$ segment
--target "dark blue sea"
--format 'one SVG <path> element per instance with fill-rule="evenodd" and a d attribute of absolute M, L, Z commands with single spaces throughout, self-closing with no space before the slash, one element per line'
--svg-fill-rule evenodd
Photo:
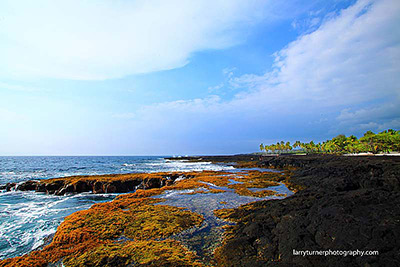
<path fill-rule="evenodd" d="M 0 192 L 0 259 L 19 256 L 36 249 L 43 245 L 44 239 L 52 235 L 65 217 L 79 210 L 86 209 L 96 203 L 113 200 L 118 194 L 97 194 L 85 193 L 63 196 L 47 195 L 43 193 L 11 191 L 12 192 Z M 228 170 L 232 167 L 204 162 L 195 163 L 180 161 L 170 161 L 158 156 L 119 156 L 53 157 L 39 156 L 41 157 L 0 157 L 0 184 L 5 184 L 9 182 L 21 182 L 34 179 L 35 180 L 76 175 L 88 175 L 122 173 L 174 171 Z"/>

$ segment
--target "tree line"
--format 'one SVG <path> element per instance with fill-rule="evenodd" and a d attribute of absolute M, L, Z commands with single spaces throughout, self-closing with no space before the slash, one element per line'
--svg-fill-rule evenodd
<path fill-rule="evenodd" d="M 379 153 L 386 153 L 394 151 L 400 152 L 400 131 L 396 131 L 392 129 L 389 129 L 376 134 L 371 131 L 368 131 L 364 133 L 363 137 L 359 138 L 353 135 L 347 137 L 344 135 L 339 135 L 329 140 L 327 140 L 321 143 L 316 143 L 312 141 L 305 143 L 297 141 L 291 145 L 291 143 L 282 141 L 275 144 L 268 145 L 260 144 L 260 150 L 265 152 L 274 154 L 302 152 L 311 153 L 343 154 L 346 153 L 359 153 L 368 152 L 376 154 Z"/>

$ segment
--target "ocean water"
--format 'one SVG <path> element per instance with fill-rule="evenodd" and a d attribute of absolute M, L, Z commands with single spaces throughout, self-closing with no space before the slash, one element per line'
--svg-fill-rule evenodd
<path fill-rule="evenodd" d="M 46 237 L 51 237 L 65 217 L 78 210 L 87 209 L 93 204 L 111 200 L 119 194 L 94 194 L 86 193 L 64 196 L 47 195 L 43 193 L 11 191 L 12 192 L 0 192 L 0 259 L 19 256 L 36 249 L 43 245 Z M 5 184 L 9 182 L 14 182 L 18 183 L 32 179 L 42 179 L 75 175 L 86 175 L 143 172 L 174 171 L 230 170 L 234 168 L 221 164 L 213 164 L 209 162 L 196 162 L 172 161 L 166 160 L 161 157 L 137 157 L 131 156 L 109 157 L 0 157 L 0 184 Z"/>

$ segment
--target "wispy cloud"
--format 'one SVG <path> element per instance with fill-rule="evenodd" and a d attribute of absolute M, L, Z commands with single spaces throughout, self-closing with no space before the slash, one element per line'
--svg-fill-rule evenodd
<path fill-rule="evenodd" d="M 176 68 L 186 64 L 194 52 L 209 49 L 219 49 L 229 47 L 238 43 L 245 39 L 246 27 L 265 18 L 269 1 L 253 0 L 247 1 L 231 0 L 182 1 L 178 0 L 166 1 L 159 0 L 133 1 L 82 1 L 74 0 L 62 1 L 40 0 L 35 2 L 20 0 L 5 0 L 0 2 L 0 14 L 2 18 L 0 26 L 0 76 L 27 77 L 35 77 L 42 76 L 54 78 L 81 79 L 99 79 L 116 78 L 132 74 L 145 73 Z"/>
<path fill-rule="evenodd" d="M 220 83 L 217 85 L 208 87 L 208 92 L 211 93 L 217 93 L 224 85 L 224 83 Z"/>

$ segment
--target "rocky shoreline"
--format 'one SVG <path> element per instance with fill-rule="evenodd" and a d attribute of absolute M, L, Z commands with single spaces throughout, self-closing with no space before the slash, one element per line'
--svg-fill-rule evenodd
<path fill-rule="evenodd" d="M 260 167 L 274 167 L 279 168 L 296 167 L 291 177 L 291 182 L 306 188 L 292 196 L 281 200 L 260 201 L 243 206 L 238 209 L 226 210 L 222 217 L 238 223 L 227 231 L 224 244 L 216 252 L 219 266 L 379 266 L 400 266 L 400 157 L 360 157 L 318 156 L 287 156 L 254 158 L 254 156 L 212 157 L 202 157 L 202 159 L 218 162 L 249 161 Z M 379 256 L 302 256 L 294 255 L 293 250 L 326 251 L 379 251 Z"/>
<path fill-rule="evenodd" d="M 96 194 L 105 193 L 125 193 L 134 191 L 138 189 L 146 189 L 159 188 L 164 186 L 173 184 L 176 179 L 186 177 L 185 173 L 159 173 L 155 174 L 119 174 L 105 175 L 83 176 L 75 176 L 42 180 L 31 180 L 20 183 L 8 183 L 5 185 L 0 186 L 0 190 L 10 191 L 13 190 L 42 192 L 48 194 L 62 195 L 70 193 L 74 193 L 91 192 Z"/>
<path fill-rule="evenodd" d="M 175 160 L 209 161 L 243 167 L 275 168 L 286 170 L 284 175 L 269 173 L 269 183 L 282 182 L 297 193 L 287 198 L 254 202 L 234 209 L 221 209 L 213 211 L 217 217 L 237 223 L 226 228 L 223 242 L 215 251 L 215 265 L 223 266 L 400 266 L 400 157 L 349 157 L 329 155 L 299 156 L 278 156 L 238 155 L 234 156 L 209 156 L 180 158 Z M 196 173 L 169 173 L 78 176 L 26 182 L 19 184 L 7 184 L 4 189 L 31 190 L 57 195 L 83 192 L 104 193 L 137 191 L 133 194 L 127 194 L 107 203 L 95 205 L 91 209 L 68 216 L 59 229 L 53 242 L 41 250 L 21 257 L 0 261 L 0 266 L 46 266 L 50 262 L 56 262 L 64 258 L 69 266 L 90 266 L 98 258 L 103 260 L 97 266 L 127 266 L 122 262 L 130 262 L 133 258 L 124 258 L 118 253 L 110 257 L 108 251 L 129 251 L 137 256 L 149 245 L 155 248 L 149 251 L 150 258 L 140 259 L 151 267 L 159 248 L 183 255 L 189 255 L 183 262 L 179 261 L 182 266 L 190 266 L 191 260 L 201 266 L 194 255 L 179 244 L 172 241 L 159 241 L 157 233 L 165 227 L 164 222 L 172 223 L 171 227 L 187 228 L 200 223 L 201 219 L 190 213 L 194 221 L 180 220 L 182 210 L 169 207 L 153 206 L 154 199 L 148 198 L 170 189 L 195 189 L 205 185 L 200 181 L 207 181 L 222 186 L 228 186 L 229 181 L 226 172 L 205 172 Z M 154 227 L 155 222 L 157 226 L 157 232 L 150 232 L 139 245 L 126 240 L 123 246 L 112 241 L 129 228 L 133 237 L 137 227 Z M 379 251 L 379 256 L 296 256 L 292 251 Z M 249 174 L 250 184 L 229 185 L 236 193 L 249 194 L 245 189 L 251 187 L 254 182 L 265 183 L 262 173 Z M 139 213 L 143 218 L 142 224 L 127 227 Z M 158 263 L 169 264 L 168 251 Z M 222 191 L 208 188 L 210 193 Z M 156 214 L 164 214 L 155 221 Z M 177 233 L 182 230 L 170 230 Z M 170 212 L 176 215 L 169 217 Z M 99 232 L 99 227 L 105 228 Z"/>
<path fill-rule="evenodd" d="M 215 171 L 159 173 L 144 173 L 120 175 L 98 176 L 79 176 L 44 180 L 40 181 L 39 185 L 45 184 L 56 185 L 61 188 L 66 185 L 72 185 L 84 182 L 91 184 L 100 183 L 123 182 L 135 180 L 143 185 L 143 189 L 136 188 L 134 193 L 122 194 L 109 202 L 98 203 L 85 210 L 78 211 L 66 217 L 57 230 L 50 243 L 39 249 L 19 257 L 9 258 L 0 261 L 0 266 L 65 266 L 69 267 L 96 266 L 205 266 L 215 265 L 211 249 L 208 258 L 207 249 L 220 245 L 203 243 L 203 238 L 198 238 L 207 224 L 208 217 L 200 211 L 196 212 L 182 204 L 177 206 L 165 204 L 171 193 L 181 195 L 183 199 L 189 199 L 202 201 L 209 194 L 216 208 L 228 207 L 233 205 L 226 203 L 220 203 L 219 196 L 224 196 L 232 202 L 238 201 L 235 196 L 257 199 L 271 197 L 280 198 L 286 196 L 287 192 L 282 193 L 271 188 L 286 184 L 290 185 L 290 180 L 289 172 L 252 171 L 231 172 Z M 179 238 L 181 233 L 186 233 L 191 241 L 189 249 Z M 202 256 L 196 252 L 204 247 L 206 253 Z M 37 183 L 32 183 L 31 187 L 24 188 L 36 189 Z M 187 230 L 194 230 L 193 240 Z M 161 187 L 149 188 L 148 185 Z M 253 188 L 260 189 L 256 191 L 249 190 Z M 159 180 L 152 184 L 148 182 Z"/>

